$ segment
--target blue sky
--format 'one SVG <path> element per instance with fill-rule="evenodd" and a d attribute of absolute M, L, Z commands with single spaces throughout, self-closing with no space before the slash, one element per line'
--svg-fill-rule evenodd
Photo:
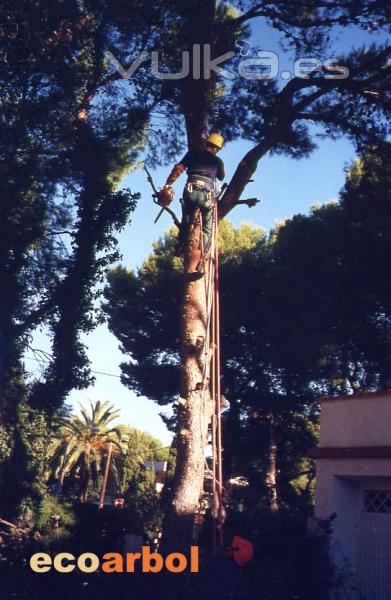
<path fill-rule="evenodd" d="M 312 205 L 326 203 L 337 197 L 345 179 L 345 170 L 354 158 L 354 146 L 347 140 L 332 141 L 327 139 L 318 141 L 319 147 L 308 159 L 294 160 L 282 156 L 266 157 L 260 163 L 253 182 L 246 188 L 245 197 L 258 197 L 263 201 L 251 210 L 243 206 L 233 209 L 228 218 L 237 226 L 243 221 L 249 221 L 268 230 L 277 223 L 299 212 L 307 213 Z M 119 364 L 126 359 L 118 349 L 118 343 L 105 326 L 100 326 L 85 339 L 92 369 L 112 375 L 95 374 L 96 384 L 85 390 L 72 392 L 69 397 L 70 403 L 77 408 L 79 401 L 106 399 L 122 411 L 120 421 L 149 432 L 161 440 L 165 446 L 170 443 L 171 435 L 166 429 L 158 413 L 163 409 L 146 398 L 139 398 L 121 384 Z M 132 217 L 132 221 L 119 236 L 119 246 L 123 256 L 122 263 L 129 268 L 136 269 L 150 252 L 153 241 L 162 236 L 171 224 L 168 215 L 163 215 L 156 225 L 153 222 L 158 210 L 151 197 L 151 191 L 144 172 L 140 170 L 127 175 L 123 185 L 141 193 L 141 199 Z M 292 69 L 293 57 L 281 50 L 278 45 L 279 35 L 269 28 L 265 28 L 263 21 L 259 19 L 255 22 L 251 40 L 256 49 L 269 50 L 278 53 L 280 71 Z M 381 34 L 372 35 L 351 28 L 335 33 L 333 47 L 338 52 L 375 41 L 380 42 L 385 39 Z M 245 142 L 237 141 L 226 145 L 220 156 L 224 160 L 228 177 L 233 174 L 238 162 L 252 145 Z M 171 167 L 157 168 L 152 174 L 158 187 L 163 185 Z M 47 339 L 42 334 L 35 339 L 35 346 L 48 349 Z M 184 175 L 175 186 L 177 199 L 179 198 L 184 181 Z M 173 208 L 180 215 L 179 202 L 174 201 Z M 322 58 L 331 58 L 331 54 Z M 30 361 L 28 367 L 33 368 Z"/>

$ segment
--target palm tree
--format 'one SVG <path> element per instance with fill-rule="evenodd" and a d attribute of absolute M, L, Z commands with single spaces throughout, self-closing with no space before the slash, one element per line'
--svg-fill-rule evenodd
<path fill-rule="evenodd" d="M 97 482 L 99 475 L 103 474 L 105 460 L 111 442 L 113 451 L 112 450 L 111 473 L 118 482 L 118 476 L 115 463 L 115 456 L 122 452 L 122 445 L 125 441 L 124 430 L 123 426 L 109 427 L 110 423 L 119 416 L 119 411 L 107 402 L 98 401 L 94 404 L 90 401 L 90 413 L 80 404 L 81 416 L 73 416 L 63 419 L 54 443 L 52 455 L 50 462 L 50 469 L 62 488 L 66 475 L 73 474 L 79 479 L 79 500 L 84 503 L 87 499 L 90 481 Z"/>

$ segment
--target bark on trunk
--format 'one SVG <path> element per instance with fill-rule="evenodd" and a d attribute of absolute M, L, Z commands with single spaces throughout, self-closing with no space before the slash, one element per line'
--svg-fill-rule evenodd
<path fill-rule="evenodd" d="M 201 255 L 199 248 L 200 244 L 200 227 L 197 223 L 191 234 L 184 261 L 184 279 L 183 302 L 181 317 L 181 336 L 182 366 L 181 389 L 178 411 L 177 457 L 171 502 L 163 527 L 163 538 L 161 547 L 164 552 L 172 549 L 185 551 L 191 543 L 193 518 L 198 506 L 204 475 L 204 452 L 207 442 L 208 426 L 212 416 L 213 408 L 209 391 L 204 380 L 204 366 L 207 355 L 205 345 L 207 330 L 206 286 L 204 278 L 193 281 L 191 275 L 195 269 Z"/>
<path fill-rule="evenodd" d="M 275 439 L 275 430 L 273 422 L 269 423 L 269 445 L 268 449 L 266 473 L 265 479 L 267 488 L 267 501 L 270 512 L 276 514 L 279 510 L 279 506 L 277 490 L 277 447 Z"/>
<path fill-rule="evenodd" d="M 64 485 L 65 475 L 65 469 L 62 469 L 60 475 L 59 480 L 59 484 L 61 488 L 61 492 L 62 490 Z"/>
<path fill-rule="evenodd" d="M 184 292 L 181 316 L 181 332 L 182 366 L 181 393 L 178 412 L 177 461 L 170 506 L 163 525 L 162 551 L 186 549 L 190 545 L 194 514 L 197 509 L 204 476 L 204 451 L 207 441 L 207 430 L 213 411 L 210 395 L 202 391 L 204 366 L 206 359 L 204 344 L 207 318 L 205 280 L 192 281 L 188 274 L 194 271 L 200 256 L 199 246 L 200 228 L 194 227 L 184 259 Z M 189 148 L 193 148 L 199 145 L 212 108 L 213 91 L 216 83 L 214 76 L 206 80 L 203 75 L 203 44 L 209 44 L 212 58 L 215 35 L 215 0 L 183 0 L 183 14 L 185 22 L 184 31 L 187 36 L 191 65 L 194 52 L 198 52 L 197 45 L 200 49 L 200 77 L 189 76 L 182 82 L 182 98 Z M 278 127 L 275 134 L 251 150 L 241 162 L 230 183 L 220 205 L 220 218 L 224 217 L 235 205 L 257 166 L 259 160 L 270 149 L 279 133 Z"/>
<path fill-rule="evenodd" d="M 207 356 L 205 345 L 207 333 L 206 281 L 207 277 L 194 281 L 191 276 L 195 271 L 201 255 L 200 242 L 201 229 L 198 223 L 192 229 L 184 255 L 184 284 L 181 314 L 181 345 L 182 363 L 181 386 L 178 414 L 177 459 L 170 506 L 163 525 L 163 536 L 160 551 L 180 550 L 185 551 L 191 543 L 194 515 L 197 509 L 204 479 L 204 450 L 207 443 L 208 426 L 213 412 L 212 402 L 208 390 L 204 390 L 203 381 Z M 184 30 L 192 66 L 194 53 L 198 53 L 200 60 L 199 64 L 201 77 L 195 77 L 192 72 L 182 83 L 182 96 L 189 149 L 200 146 L 210 112 L 212 92 L 215 83 L 214 79 L 204 79 L 203 74 L 203 45 L 209 43 L 212 54 L 214 43 L 214 26 L 216 5 L 215 0 L 184 0 L 183 6 Z"/>

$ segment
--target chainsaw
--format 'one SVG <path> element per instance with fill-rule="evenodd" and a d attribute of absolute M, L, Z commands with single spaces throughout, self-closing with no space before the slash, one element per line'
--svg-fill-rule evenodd
<path fill-rule="evenodd" d="M 167 206 L 162 206 L 156 218 L 155 217 L 154 223 L 158 223 L 157 222 L 165 210 L 170 215 L 173 220 L 175 225 L 180 229 L 180 222 L 173 210 L 172 210 Z M 155 185 L 151 175 L 149 171 L 144 164 L 144 169 L 147 175 L 147 178 L 152 188 L 153 192 L 152 197 L 155 204 L 160 204 L 158 199 L 160 194 Z"/>

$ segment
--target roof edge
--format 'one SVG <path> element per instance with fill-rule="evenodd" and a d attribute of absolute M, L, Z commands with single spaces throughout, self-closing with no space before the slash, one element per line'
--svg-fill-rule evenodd
<path fill-rule="evenodd" d="M 387 395 L 389 395 L 391 401 L 391 389 L 386 389 L 388 390 L 384 390 L 372 392 L 362 392 L 354 394 L 343 395 L 335 396 L 327 396 L 314 399 L 315 402 L 333 401 L 344 400 L 355 400 L 359 398 L 372 397 L 377 397 Z"/>

